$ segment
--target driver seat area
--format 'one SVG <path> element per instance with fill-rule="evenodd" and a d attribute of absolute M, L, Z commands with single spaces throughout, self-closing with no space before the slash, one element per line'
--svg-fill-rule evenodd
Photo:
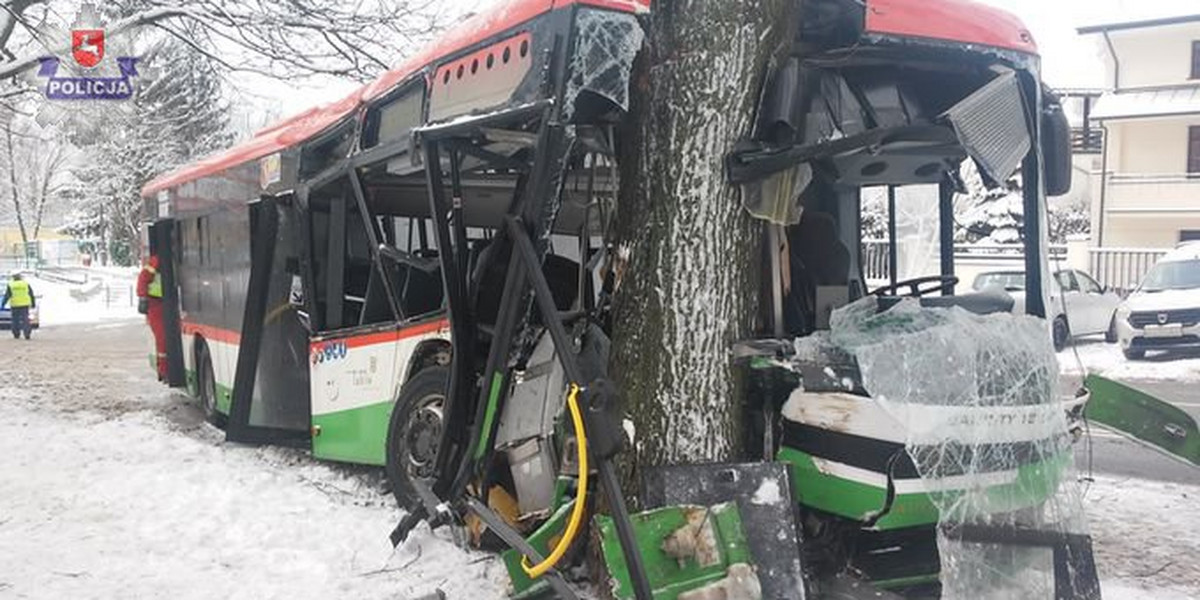
<path fill-rule="evenodd" d="M 790 289 L 784 300 L 784 319 L 788 332 L 793 335 L 807 335 L 816 329 L 817 288 L 821 286 L 849 286 L 851 254 L 839 238 L 835 219 L 829 214 L 810 209 L 803 211 L 799 224 L 786 228 Z"/>

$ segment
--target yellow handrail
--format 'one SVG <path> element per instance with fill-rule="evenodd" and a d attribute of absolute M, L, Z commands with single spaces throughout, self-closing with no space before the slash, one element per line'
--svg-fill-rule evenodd
<path fill-rule="evenodd" d="M 580 389 L 577 384 L 572 383 L 568 394 L 567 401 L 577 439 L 577 449 L 579 470 L 577 491 L 571 516 L 562 536 L 554 549 L 546 559 L 534 566 L 528 565 L 528 557 L 522 557 L 522 568 L 530 578 L 536 579 L 554 567 L 566 553 L 577 534 L 586 509 L 586 504 L 589 468 L 588 464 L 587 441 L 581 412 L 578 405 L 577 396 Z"/>

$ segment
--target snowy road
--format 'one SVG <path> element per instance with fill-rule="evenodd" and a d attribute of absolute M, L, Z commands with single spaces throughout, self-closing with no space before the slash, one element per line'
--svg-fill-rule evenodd
<path fill-rule="evenodd" d="M 489 600 L 503 597 L 506 580 L 501 567 L 485 554 L 461 552 L 441 536 L 418 530 L 415 543 L 394 554 L 385 538 L 398 517 L 376 470 L 343 468 L 316 462 L 300 451 L 226 444 L 184 397 L 163 390 L 152 379 L 146 360 L 143 325 L 133 319 L 102 324 L 46 327 L 30 343 L 0 339 L 0 473 L 4 474 L 0 499 L 0 598 L 378 598 L 411 599 L 441 587 L 451 599 Z M 1200 487 L 1103 476 L 1090 487 L 1086 499 L 1107 600 L 1139 598 L 1200 599 L 1200 542 L 1192 533 L 1200 528 Z M 26 360 L 14 361 L 18 348 Z"/>
<path fill-rule="evenodd" d="M 468 555 L 424 531 L 400 553 L 394 554 L 386 537 L 399 515 L 377 472 L 326 466 L 295 450 L 224 445 L 222 434 L 202 422 L 195 407 L 157 385 L 147 366 L 140 322 L 93 326 L 47 327 L 29 343 L 0 338 L 0 473 L 4 473 L 0 502 L 0 598 L 412 598 L 442 586 L 451 598 L 501 598 L 503 591 L 503 570 L 485 555 Z M 13 361 L 18 348 L 28 360 Z"/>

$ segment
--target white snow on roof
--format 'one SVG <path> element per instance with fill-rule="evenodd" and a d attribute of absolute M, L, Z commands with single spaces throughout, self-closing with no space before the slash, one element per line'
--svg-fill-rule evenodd
<path fill-rule="evenodd" d="M 1125 119 L 1194 114 L 1200 114 L 1200 86 L 1182 86 L 1176 87 L 1136 91 L 1124 91 L 1106 94 L 1098 100 L 1091 114 L 1092 119 L 1102 120 Z"/>

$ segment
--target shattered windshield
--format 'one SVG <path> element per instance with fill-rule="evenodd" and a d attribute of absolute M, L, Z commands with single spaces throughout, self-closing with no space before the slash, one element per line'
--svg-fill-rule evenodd
<path fill-rule="evenodd" d="M 1141 291 L 1151 293 L 1172 290 L 1195 289 L 1200 288 L 1200 260 L 1186 260 L 1182 261 L 1161 262 L 1150 270 L 1142 284 Z"/>

